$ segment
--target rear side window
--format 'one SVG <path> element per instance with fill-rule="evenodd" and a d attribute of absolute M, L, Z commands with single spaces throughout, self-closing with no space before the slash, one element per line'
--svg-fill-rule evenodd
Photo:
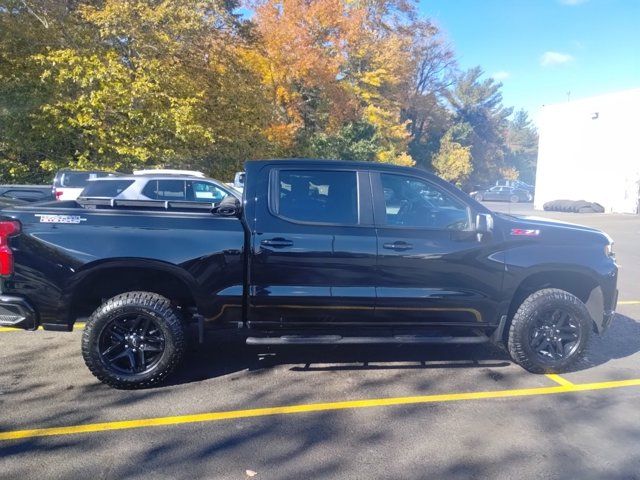
<path fill-rule="evenodd" d="M 278 214 L 292 220 L 313 223 L 323 223 L 349 225 L 356 225 L 358 221 L 357 178 L 356 172 L 340 171 L 281 170 L 278 177 L 277 188 Z"/>
<path fill-rule="evenodd" d="M 107 172 L 62 172 L 57 179 L 56 186 L 71 188 L 81 188 L 87 185 L 87 184 L 90 179 L 101 178 L 111 175 Z"/>
<path fill-rule="evenodd" d="M 112 198 L 117 196 L 133 184 L 134 180 L 106 180 L 102 181 L 93 181 L 89 182 L 80 196 L 87 197 L 101 197 Z"/>
<path fill-rule="evenodd" d="M 184 180 L 150 180 L 141 193 L 151 199 L 157 200 L 174 201 L 186 201 L 186 185 Z"/>

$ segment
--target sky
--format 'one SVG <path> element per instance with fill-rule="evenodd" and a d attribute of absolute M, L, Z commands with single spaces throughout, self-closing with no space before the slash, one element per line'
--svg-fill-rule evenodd
<path fill-rule="evenodd" d="M 480 65 L 487 75 L 503 83 L 503 99 L 506 106 L 526 109 L 535 122 L 541 106 L 623 90 L 640 87 L 640 0 L 419 0 L 420 14 L 430 18 L 443 30 L 446 39 L 455 50 L 461 69 Z"/>

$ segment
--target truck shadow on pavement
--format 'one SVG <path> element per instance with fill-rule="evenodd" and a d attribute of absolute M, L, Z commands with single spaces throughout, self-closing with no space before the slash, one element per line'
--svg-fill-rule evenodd
<path fill-rule="evenodd" d="M 414 345 L 367 345 L 256 347 L 247 346 L 240 340 L 222 343 L 207 339 L 203 345 L 194 345 L 187 354 L 183 367 L 166 382 L 158 387 L 196 382 L 244 371 L 259 374 L 277 367 L 285 367 L 292 372 L 296 372 L 392 370 L 398 371 L 407 370 L 493 368 L 507 367 L 511 365 L 507 354 L 497 347 L 488 345 L 479 346 L 475 345 L 422 346 Z"/>
<path fill-rule="evenodd" d="M 492 345 L 376 345 L 326 346 L 247 347 L 240 339 L 222 343 L 210 337 L 201 345 L 194 345 L 188 354 L 183 367 L 166 383 L 158 387 L 196 382 L 244 371 L 259 373 L 278 366 L 290 366 L 289 371 L 296 372 L 390 370 L 499 368 L 513 365 L 506 350 Z M 574 367 L 572 371 L 586 370 L 616 359 L 626 358 L 640 352 L 640 323 L 627 316 L 618 314 L 609 329 L 603 336 L 593 335 L 585 358 Z"/>

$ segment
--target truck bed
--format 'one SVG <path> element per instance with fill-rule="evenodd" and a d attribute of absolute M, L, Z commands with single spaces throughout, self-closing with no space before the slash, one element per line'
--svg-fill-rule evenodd
<path fill-rule="evenodd" d="M 245 236 L 244 227 L 238 218 L 212 215 L 210 205 L 186 205 L 182 202 L 162 202 L 154 201 L 120 202 L 103 199 L 81 202 L 75 201 L 52 202 L 11 208 L 0 211 L 0 219 L 16 219 L 22 224 L 22 234 L 9 239 L 14 254 L 15 272 L 11 280 L 1 280 L 0 289 L 6 295 L 17 294 L 40 306 L 38 322 L 52 328 L 70 329 L 76 316 L 91 313 L 83 310 L 83 304 L 91 305 L 93 292 L 92 277 L 108 278 L 115 284 L 127 283 L 129 288 L 139 288 L 148 278 L 138 273 L 148 268 L 158 269 L 181 279 L 183 286 L 170 284 L 160 288 L 182 288 L 192 296 L 194 305 L 205 315 L 215 315 L 222 306 L 217 304 L 222 300 L 241 305 L 243 279 Z M 239 286 L 237 298 L 227 298 L 219 292 L 230 284 Z"/>

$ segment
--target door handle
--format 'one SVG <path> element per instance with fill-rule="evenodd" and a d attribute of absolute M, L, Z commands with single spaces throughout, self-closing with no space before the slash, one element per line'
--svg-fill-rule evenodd
<path fill-rule="evenodd" d="M 382 248 L 395 250 L 399 251 L 408 250 L 413 248 L 413 245 L 409 243 L 402 241 L 395 241 L 397 242 L 389 243 L 384 243 Z"/>
<path fill-rule="evenodd" d="M 263 240 L 260 242 L 262 246 L 267 246 L 275 248 L 280 248 L 289 247 L 293 246 L 293 241 L 286 239 L 278 237 L 278 238 Z"/>

